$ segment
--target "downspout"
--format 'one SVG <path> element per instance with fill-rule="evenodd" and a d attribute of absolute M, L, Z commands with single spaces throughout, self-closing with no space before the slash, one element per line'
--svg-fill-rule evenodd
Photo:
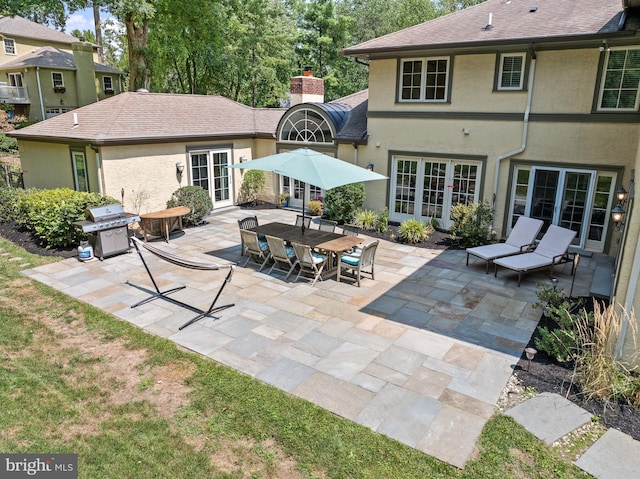
<path fill-rule="evenodd" d="M 624 308 L 628 313 L 632 312 L 634 296 L 638 285 L 638 278 L 640 274 L 640 242 L 638 242 L 636 248 L 634 256 L 625 298 Z M 614 356 L 618 360 L 622 357 L 622 353 L 629 324 L 629 318 L 623 315 L 622 319 Z M 614 283 L 612 287 L 612 293 L 614 295 L 618 284 L 619 274 L 623 257 L 622 250 L 626 244 L 628 228 L 625 226 L 622 238 L 620 238 L 618 259 L 617 257 L 614 278 Z M 634 173 L 632 169 L 632 177 L 629 190 L 629 200 L 627 208 L 627 217 L 624 222 L 628 225 L 634 201 L 635 193 Z M 612 296 L 609 304 L 614 304 L 614 297 Z"/>
<path fill-rule="evenodd" d="M 522 142 L 520 147 L 514 150 L 502 154 L 496 157 L 492 203 L 492 207 L 495 211 L 496 206 L 499 177 L 500 164 L 503 159 L 513 156 L 522 152 L 526 149 L 527 144 L 529 120 L 533 91 L 534 79 L 535 75 L 536 55 L 532 45 L 530 45 L 529 50 L 531 57 L 530 69 L 528 81 L 528 87 L 526 107 L 524 112 L 523 125 Z M 494 230 L 495 219 L 495 215 L 494 215 L 491 229 Z"/>
<path fill-rule="evenodd" d="M 353 142 L 352 145 L 354 149 L 354 165 L 357 165 L 358 163 L 358 146 L 356 142 Z"/>
<path fill-rule="evenodd" d="M 40 67 L 36 67 L 36 76 L 38 88 L 38 92 L 41 110 L 42 120 L 45 120 L 45 112 L 42 93 L 40 78 Z"/>
<path fill-rule="evenodd" d="M 95 152 L 97 174 L 98 180 L 99 193 L 102 197 L 104 195 L 103 191 L 103 182 L 101 164 L 100 149 L 91 144 L 90 143 L 89 147 Z"/>

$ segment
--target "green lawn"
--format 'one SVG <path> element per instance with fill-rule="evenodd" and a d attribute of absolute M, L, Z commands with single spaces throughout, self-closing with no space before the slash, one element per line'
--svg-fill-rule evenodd
<path fill-rule="evenodd" d="M 19 274 L 22 264 L 39 265 L 53 260 L 32 255 L 0 239 L 0 431 L 0 451 L 4 453 L 78 453 L 81 478 L 394 478 L 590 478 L 561 458 L 558 452 L 544 445 L 509 418 L 497 415 L 489 421 L 480 438 L 478 456 L 462 471 L 306 402 L 198 355 L 178 349 L 173 343 L 150 335 L 99 310 L 79 302 Z"/>

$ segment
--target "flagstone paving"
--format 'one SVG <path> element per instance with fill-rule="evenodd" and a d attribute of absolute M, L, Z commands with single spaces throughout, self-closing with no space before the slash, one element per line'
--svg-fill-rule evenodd
<path fill-rule="evenodd" d="M 137 326 L 336 413 L 461 468 L 474 452 L 476 442 L 541 315 L 533 307 L 537 282 L 549 280 L 545 271 L 526 275 L 518 288 L 516 275 L 502 270 L 496 279 L 480 261 L 465 267 L 466 254 L 457 250 L 440 251 L 381 241 L 376 258 L 376 280 L 364 279 L 361 287 L 329 278 L 312 287 L 306 282 L 284 281 L 284 273 L 258 272 L 255 263 L 237 267 L 232 280 L 223 293 L 218 304 L 236 304 L 221 312 L 218 319 L 205 318 L 181 331 L 177 329 L 195 313 L 164 300 L 155 300 L 133 309 L 129 306 L 147 297 L 153 288 L 137 254 L 123 254 L 102 260 L 81 262 L 74 258 L 24 271 L 26 275 Z M 210 217 L 208 224 L 172 235 L 170 243 L 158 241 L 152 244 L 185 258 L 216 263 L 246 261 L 241 255 L 237 219 L 257 213 L 260 223 L 272 221 L 294 222 L 296 212 L 264 209 L 250 212 L 234 209 Z M 161 289 L 184 285 L 188 287 L 174 294 L 175 298 L 206 309 L 227 272 L 183 270 L 142 251 Z M 580 274 L 571 278 L 568 267 L 555 272 L 568 292 L 574 279 L 573 295 L 588 295 L 593 265 L 587 257 L 580 264 Z"/>

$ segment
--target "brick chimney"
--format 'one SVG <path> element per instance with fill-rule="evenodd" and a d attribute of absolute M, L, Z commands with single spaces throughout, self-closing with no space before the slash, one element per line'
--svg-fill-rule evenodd
<path fill-rule="evenodd" d="M 301 76 L 296 76 L 291 79 L 290 96 L 290 107 L 298 104 L 311 102 L 322 103 L 324 102 L 324 83 L 323 79 L 314 77 L 311 67 L 306 66 Z"/>

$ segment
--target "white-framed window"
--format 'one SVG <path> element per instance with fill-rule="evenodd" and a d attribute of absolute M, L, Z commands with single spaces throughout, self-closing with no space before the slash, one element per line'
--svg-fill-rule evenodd
<path fill-rule="evenodd" d="M 431 57 L 429 58 L 421 58 L 405 59 L 401 61 L 400 69 L 399 88 L 399 101 L 404 102 L 444 102 L 448 101 L 448 89 L 450 70 L 450 57 Z"/>
<path fill-rule="evenodd" d="M 113 88 L 113 81 L 111 76 L 104 76 L 103 79 L 103 86 L 105 93 L 113 93 L 114 89 Z"/>
<path fill-rule="evenodd" d="M 638 109 L 640 80 L 640 48 L 612 48 L 606 52 L 605 65 L 603 70 L 598 103 L 599 110 L 606 111 L 634 111 Z"/>
<path fill-rule="evenodd" d="M 283 121 L 279 139 L 282 141 L 308 143 L 333 143 L 334 139 L 334 133 L 331 125 L 323 116 L 313 109 L 307 108 L 300 108 L 287 115 Z"/>
<path fill-rule="evenodd" d="M 89 184 L 86 158 L 84 151 L 72 150 L 71 152 L 73 173 L 74 177 L 74 186 L 76 191 L 89 192 Z"/>
<path fill-rule="evenodd" d="M 504 54 L 500 55 L 500 62 L 497 89 L 500 90 L 522 90 L 524 81 L 524 71 L 526 55 L 527 54 L 522 53 L 518 54 Z"/>
<path fill-rule="evenodd" d="M 63 74 L 60 72 L 53 72 L 51 73 L 52 79 L 52 84 L 54 89 L 57 88 L 62 88 L 64 87 L 64 83 Z"/>
<path fill-rule="evenodd" d="M 19 87 L 23 87 L 23 78 L 22 73 L 8 73 L 7 76 L 8 76 L 9 86 Z"/>
<path fill-rule="evenodd" d="M 6 38 L 4 38 L 3 41 L 4 47 L 4 51 L 6 55 L 17 55 L 16 45 L 14 39 Z"/>

